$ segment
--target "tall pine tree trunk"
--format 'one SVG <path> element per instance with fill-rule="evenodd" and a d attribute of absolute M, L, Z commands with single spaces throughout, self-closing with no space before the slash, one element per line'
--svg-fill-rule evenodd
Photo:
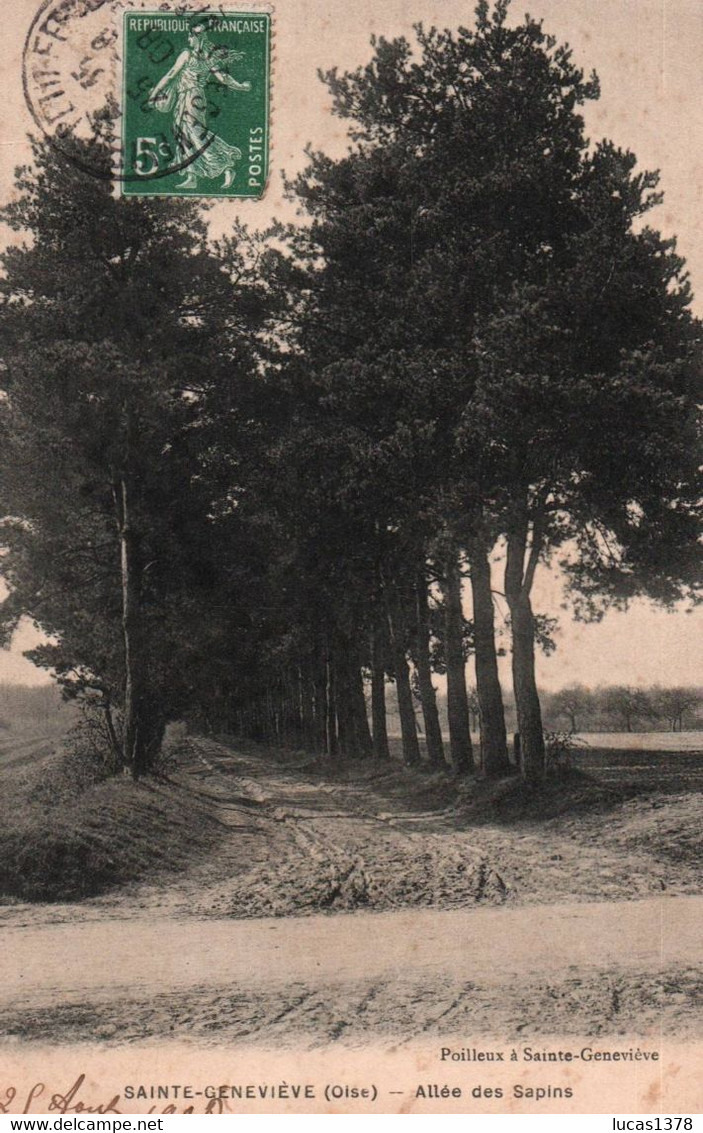
<path fill-rule="evenodd" d="M 545 777 L 545 750 L 541 709 L 535 675 L 535 629 L 530 594 L 541 547 L 541 525 L 537 519 L 533 524 L 531 545 L 525 566 L 529 524 L 526 504 L 521 510 L 508 535 L 505 575 L 505 593 L 510 612 L 513 644 L 512 659 L 513 684 L 520 741 L 521 776 L 528 782 L 537 782 Z"/>
<path fill-rule="evenodd" d="M 445 565 L 445 573 L 442 585 L 444 600 L 444 642 L 447 677 L 447 705 L 451 763 L 456 773 L 464 774 L 473 769 L 473 753 L 470 731 L 470 722 L 465 674 L 465 664 L 463 646 L 463 619 L 461 589 L 461 574 L 457 557 L 455 553 L 450 555 Z"/>
<path fill-rule="evenodd" d="M 396 688 L 400 721 L 404 762 L 410 767 L 419 764 L 421 759 L 410 679 L 409 668 L 405 652 L 394 655 L 394 663 L 396 682 Z"/>
<path fill-rule="evenodd" d="M 477 695 L 480 709 L 481 752 L 481 768 L 486 777 L 497 777 L 510 773 L 503 700 L 499 678 L 495 642 L 494 610 L 491 586 L 490 563 L 483 547 L 477 545 L 471 552 L 471 581 L 473 601 L 474 640 Z"/>
<path fill-rule="evenodd" d="M 387 595 L 389 633 L 396 686 L 397 698 L 400 721 L 404 762 L 410 766 L 418 764 L 421 759 L 410 679 L 409 669 L 406 653 L 405 635 L 396 595 Z"/>
<path fill-rule="evenodd" d="M 316 665 L 313 678 L 314 700 L 314 747 L 316 751 L 322 754 L 327 751 L 327 694 L 326 667 L 324 662 Z"/>
<path fill-rule="evenodd" d="M 354 730 L 352 712 L 350 702 L 348 679 L 345 662 L 335 653 L 334 671 L 335 675 L 335 690 L 337 725 L 339 755 L 344 758 L 350 758 L 356 755 Z"/>
<path fill-rule="evenodd" d="M 124 714 L 122 743 L 125 763 L 134 778 L 139 778 L 148 771 L 147 742 L 142 716 L 145 698 L 145 663 L 142 638 L 140 576 L 137 558 L 137 546 L 131 511 L 131 499 L 127 476 L 123 475 L 116 487 L 115 492 L 119 528 L 124 659 Z"/>
<path fill-rule="evenodd" d="M 336 687 L 334 667 L 331 656 L 328 655 L 326 663 L 326 676 L 325 699 L 326 714 L 325 729 L 325 748 L 328 758 L 336 758 L 339 750 L 337 731 Z"/>
<path fill-rule="evenodd" d="M 385 689 L 386 676 L 385 655 L 382 630 L 377 620 L 373 627 L 371 641 L 371 704 L 373 755 L 377 760 L 386 760 L 390 758 L 387 729 L 387 723 Z"/>
<path fill-rule="evenodd" d="M 373 748 L 373 742 L 368 720 L 361 667 L 356 657 L 349 671 L 350 689 L 350 706 L 355 739 L 356 754 L 360 758 L 366 758 L 371 756 Z"/>
<path fill-rule="evenodd" d="M 313 684 L 310 671 L 310 663 L 305 657 L 298 666 L 298 679 L 300 703 L 301 738 L 304 747 L 309 750 L 313 750 L 315 743 L 315 728 L 313 698 Z"/>
<path fill-rule="evenodd" d="M 343 634 L 339 634 L 335 647 L 335 664 L 338 730 L 340 751 L 349 758 L 364 758 L 371 755 L 372 741 L 368 721 L 361 669 L 355 645 Z"/>
<path fill-rule="evenodd" d="M 436 767 L 446 766 L 435 689 L 432 679 L 429 650 L 430 646 L 430 626 L 427 585 L 424 573 L 419 573 L 416 585 L 416 645 L 414 659 L 417 672 L 419 689 L 424 721 L 426 742 L 429 762 Z"/>
<path fill-rule="evenodd" d="M 110 701 L 106 694 L 104 697 L 102 706 L 109 743 L 113 758 L 115 770 L 123 765 L 123 752 L 115 729 Z"/>

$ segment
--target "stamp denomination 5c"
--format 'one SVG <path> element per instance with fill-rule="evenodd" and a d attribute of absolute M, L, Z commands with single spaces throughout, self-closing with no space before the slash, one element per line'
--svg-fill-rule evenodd
<path fill-rule="evenodd" d="M 152 195 L 261 198 L 268 173 L 271 16 L 267 11 L 174 12 L 133 10 L 123 14 L 122 191 L 125 195 Z"/>

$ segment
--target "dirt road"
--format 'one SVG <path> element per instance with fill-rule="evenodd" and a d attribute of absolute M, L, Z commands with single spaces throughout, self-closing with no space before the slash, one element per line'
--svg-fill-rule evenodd
<path fill-rule="evenodd" d="M 0 1035 L 53 1041 L 99 1038 L 122 1043 L 164 1034 L 201 1041 L 316 1044 L 333 1040 L 356 1042 L 384 1033 L 406 1042 L 419 1035 L 470 1029 L 472 1034 L 647 1033 L 695 1034 L 701 1023 L 697 1005 L 703 961 L 703 896 L 661 895 L 626 901 L 559 900 L 559 888 L 552 886 L 550 905 L 534 901 L 557 876 L 572 884 L 577 859 L 609 886 L 619 851 L 565 833 L 458 831 L 443 808 L 382 811 L 369 789 L 314 783 L 295 773 L 276 772 L 212 744 L 201 749 L 193 780 L 212 802 L 223 826 L 222 853 L 166 888 L 145 888 L 78 906 L 9 907 L 3 910 L 0 1003 Z M 524 906 L 515 901 L 516 878 L 534 876 L 542 887 Z M 540 838 L 533 875 L 513 864 Z M 261 909 L 276 911 L 279 899 L 308 916 L 259 916 Z M 445 891 L 456 907 L 406 907 L 410 890 L 425 905 L 441 906 Z M 634 858 L 625 856 L 618 864 L 624 884 Z M 252 851 L 252 861 L 242 870 L 241 853 Z"/>
<path fill-rule="evenodd" d="M 59 995 L 64 1002 L 117 998 L 136 991 L 148 995 L 197 987 L 258 986 L 317 980 L 325 984 L 395 976 L 411 978 L 443 974 L 452 979 L 492 984 L 572 970 L 658 971 L 703 961 L 703 898 L 683 897 L 636 902 L 459 911 L 422 910 L 280 919 L 190 921 L 164 917 L 149 921 L 95 922 L 4 930 L 1 1001 Z"/>
<path fill-rule="evenodd" d="M 681 897 L 637 902 L 453 911 L 424 910 L 239 921 L 162 918 L 4 929 L 0 1021 L 4 1034 L 50 1040 L 100 1038 L 127 1041 L 168 1033 L 194 1039 L 316 1044 L 338 1038 L 359 1042 L 378 1031 L 407 1040 L 422 1034 L 458 1032 L 514 1034 L 655 1032 L 668 1022 L 680 1034 L 695 1033 L 696 970 L 703 960 L 700 929 L 703 898 Z"/>

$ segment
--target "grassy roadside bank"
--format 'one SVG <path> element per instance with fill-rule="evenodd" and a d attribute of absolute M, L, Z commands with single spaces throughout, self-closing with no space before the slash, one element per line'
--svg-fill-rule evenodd
<path fill-rule="evenodd" d="M 181 871 L 214 846 L 219 835 L 218 826 L 205 803 L 186 789 L 177 778 L 136 782 L 122 778 L 93 779 L 76 773 L 59 740 L 5 733 L 0 744 L 0 900 L 37 902 L 78 901 L 143 878 L 153 878 Z"/>

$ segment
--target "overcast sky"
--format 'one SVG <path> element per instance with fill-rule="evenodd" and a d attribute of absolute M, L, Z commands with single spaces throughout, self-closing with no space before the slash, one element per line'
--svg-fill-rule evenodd
<path fill-rule="evenodd" d="M 593 141 L 605 136 L 636 152 L 642 168 L 660 168 L 665 201 L 649 221 L 665 233 L 679 237 L 679 250 L 688 261 L 699 314 L 703 311 L 703 235 L 700 223 L 703 183 L 703 4 L 699 0 L 516 0 L 512 2 L 516 19 L 527 7 L 533 16 L 544 19 L 546 29 L 572 45 L 576 62 L 589 72 L 594 67 L 601 78 L 602 98 L 586 110 L 587 132 Z M 218 204 L 210 214 L 214 231 L 226 232 L 235 215 L 256 226 L 276 215 L 290 216 L 291 206 L 283 200 L 280 171 L 293 172 L 302 165 L 305 144 L 339 154 L 345 147 L 344 123 L 331 115 L 325 89 L 317 78 L 317 68 L 352 68 L 370 58 L 369 35 L 412 35 L 413 22 L 451 26 L 470 23 L 473 5 L 462 0 L 354 0 L 278 0 L 274 12 L 275 41 L 272 132 L 272 176 L 266 196 L 262 202 L 229 201 Z M 536 585 L 535 608 L 560 617 L 557 654 L 539 661 L 540 681 L 551 689 L 576 680 L 591 684 L 610 682 L 700 683 L 703 657 L 703 619 L 700 614 L 666 613 L 637 602 L 627 613 L 611 613 L 597 626 L 575 625 L 561 606 L 560 579 L 545 569 Z M 27 158 L 26 136 L 34 127 L 23 98 L 20 50 L 36 8 L 36 0 L 16 0 L 4 6 L 0 56 L 2 95 L 0 102 L 0 199 L 9 199 L 13 167 Z M 0 652 L 0 680 L 45 680 L 20 657 L 32 634 L 25 630 L 10 652 Z"/>

